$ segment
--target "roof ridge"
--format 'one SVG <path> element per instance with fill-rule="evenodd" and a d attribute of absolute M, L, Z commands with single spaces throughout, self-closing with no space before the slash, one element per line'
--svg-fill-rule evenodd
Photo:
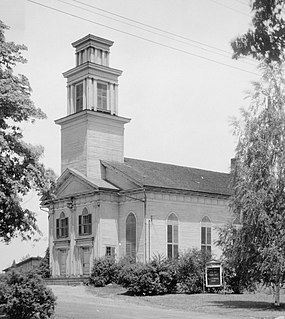
<path fill-rule="evenodd" d="M 164 165 L 169 166 L 184 168 L 200 171 L 202 171 L 214 173 L 221 174 L 230 175 L 230 172 L 223 172 L 206 169 L 203 169 L 189 166 L 185 166 L 168 163 L 166 163 L 155 161 L 146 160 L 138 159 L 134 158 L 124 157 L 124 160 L 132 160 L 140 162 L 146 162 L 151 163 Z"/>

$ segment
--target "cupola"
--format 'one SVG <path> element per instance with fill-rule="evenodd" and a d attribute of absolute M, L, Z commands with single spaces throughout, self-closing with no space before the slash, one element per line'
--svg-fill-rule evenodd
<path fill-rule="evenodd" d="M 86 109 L 113 114 L 114 115 L 118 115 L 118 77 L 122 74 L 121 70 L 114 69 L 109 67 L 110 48 L 114 43 L 111 41 L 90 34 L 71 44 L 76 50 L 75 55 L 76 67 L 62 74 L 67 78 L 67 115 L 72 114 Z"/>

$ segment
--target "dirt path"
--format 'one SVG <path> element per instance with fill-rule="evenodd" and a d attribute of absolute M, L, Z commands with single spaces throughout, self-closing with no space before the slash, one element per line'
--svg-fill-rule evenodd
<path fill-rule="evenodd" d="M 85 286 L 79 286 L 75 287 L 69 286 L 50 286 L 57 297 L 56 319 L 123 319 L 127 318 L 146 319 L 190 319 L 225 319 L 225 316 L 214 314 L 213 315 L 209 314 L 195 312 L 172 310 L 145 305 L 132 304 L 121 300 L 116 300 L 109 298 L 95 296 L 87 292 Z M 227 319 L 235 319 L 236 317 L 227 317 Z"/>

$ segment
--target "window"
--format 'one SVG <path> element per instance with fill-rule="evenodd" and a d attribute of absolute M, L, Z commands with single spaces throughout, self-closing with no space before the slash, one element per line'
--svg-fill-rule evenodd
<path fill-rule="evenodd" d="M 168 217 L 167 226 L 167 257 L 170 259 L 178 258 L 178 220 L 177 216 L 173 213 Z"/>
<path fill-rule="evenodd" d="M 126 256 L 133 257 L 135 258 L 136 256 L 136 219 L 134 214 L 132 213 L 130 213 L 127 218 L 126 223 Z"/>
<path fill-rule="evenodd" d="M 82 110 L 83 108 L 83 83 L 80 83 L 75 86 L 75 106 L 76 112 L 78 112 Z"/>
<path fill-rule="evenodd" d="M 97 85 L 97 107 L 98 109 L 107 111 L 107 94 L 108 88 L 107 84 L 102 83 L 98 82 Z"/>
<path fill-rule="evenodd" d="M 209 218 L 210 217 L 204 216 L 201 222 L 201 250 L 204 251 L 211 253 L 211 222 Z"/>
<path fill-rule="evenodd" d="M 108 247 L 107 245 L 106 250 L 105 256 L 115 257 L 115 247 L 109 246 Z"/>
<path fill-rule="evenodd" d="M 62 212 L 59 219 L 56 219 L 56 237 L 59 238 L 63 238 L 68 237 L 68 219 L 63 212 Z"/>
<path fill-rule="evenodd" d="M 84 207 L 82 214 L 83 215 L 79 215 L 79 235 L 88 235 L 92 233 L 92 215 L 87 212 L 89 211 L 85 208 Z"/>

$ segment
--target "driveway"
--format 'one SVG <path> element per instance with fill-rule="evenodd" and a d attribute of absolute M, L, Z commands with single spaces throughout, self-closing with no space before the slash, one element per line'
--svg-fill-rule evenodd
<path fill-rule="evenodd" d="M 84 286 L 78 286 L 74 287 L 70 286 L 50 286 L 57 298 L 56 315 L 56 319 L 123 319 L 127 318 L 146 319 L 168 319 L 190 319 L 234 319 L 238 317 L 231 317 L 214 314 L 213 315 L 209 314 L 195 312 L 172 310 L 146 305 L 140 305 L 109 298 L 95 296 L 89 293 L 86 290 Z"/>

